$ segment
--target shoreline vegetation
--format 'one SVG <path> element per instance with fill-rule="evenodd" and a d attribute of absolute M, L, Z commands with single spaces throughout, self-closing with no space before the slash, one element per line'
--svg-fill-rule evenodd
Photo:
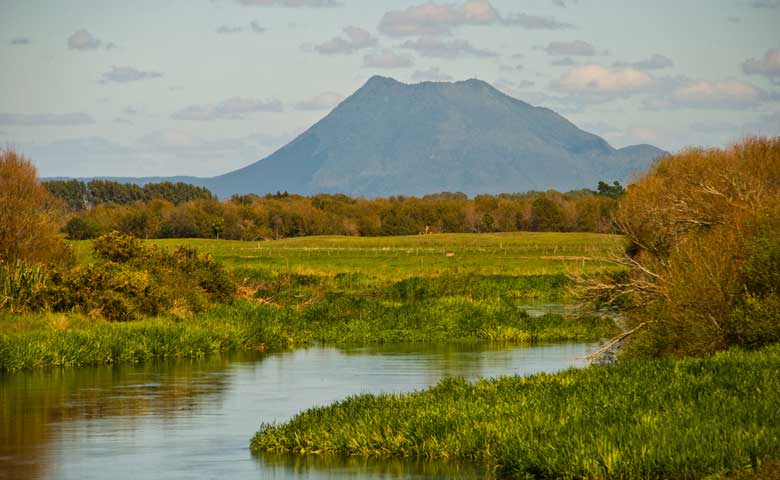
<path fill-rule="evenodd" d="M 586 315 L 563 315 L 558 311 L 532 316 L 525 312 L 535 306 L 562 303 L 569 285 L 566 267 L 589 273 L 615 267 L 602 259 L 622 241 L 619 237 L 593 234 L 506 234 L 487 236 L 463 234 L 364 239 L 329 237 L 257 243 L 208 240 L 143 242 L 114 233 L 94 241 L 71 242 L 77 261 L 75 266 L 53 274 L 27 275 L 32 284 L 7 307 L 19 313 L 0 313 L 0 373 L 47 366 L 79 366 L 123 362 L 139 362 L 157 358 L 184 358 L 237 350 L 281 350 L 318 343 L 338 345 L 358 345 L 384 343 L 497 342 L 524 344 L 543 342 L 591 342 L 608 338 L 620 331 L 611 318 Z M 75 296 L 78 291 L 79 302 L 63 303 L 59 298 Z M 190 245 L 214 254 L 196 253 Z M 13 268 L 4 268 L 6 277 L 13 276 Z M 174 273 L 178 270 L 187 271 L 187 279 Z M 126 295 L 116 293 L 117 284 Z M 222 303 L 213 303 L 219 293 Z"/>
<path fill-rule="evenodd" d="M 780 347 L 774 346 L 753 352 L 733 350 L 705 359 L 661 360 L 631 360 L 607 366 L 568 370 L 555 374 L 487 379 L 471 383 L 459 378 L 448 378 L 429 389 L 407 394 L 357 395 L 325 407 L 311 408 L 283 424 L 263 424 L 249 446 L 254 454 L 296 453 L 304 455 L 409 458 L 454 461 L 470 461 L 487 466 L 501 478 L 632 479 L 719 478 L 766 469 L 766 479 L 775 478 L 780 442 L 780 379 Z"/>

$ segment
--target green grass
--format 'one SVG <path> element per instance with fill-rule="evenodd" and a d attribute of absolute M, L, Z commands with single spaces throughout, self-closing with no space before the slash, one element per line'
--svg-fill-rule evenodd
<path fill-rule="evenodd" d="M 245 242 L 210 240 L 157 240 L 149 242 L 171 248 L 182 245 L 210 253 L 226 267 L 243 288 L 244 297 L 230 305 L 213 305 L 209 311 L 187 318 L 144 318 L 126 323 L 109 323 L 74 314 L 0 314 L 0 372 L 46 366 L 71 366 L 121 362 L 139 362 L 155 358 L 194 357 L 232 350 L 262 348 L 281 349 L 318 342 L 342 345 L 463 341 L 515 342 L 594 341 L 612 336 L 618 330 L 611 320 L 594 318 L 565 318 L 559 314 L 533 318 L 524 312 L 529 304 L 564 302 L 568 271 L 589 272 L 616 267 L 603 259 L 622 244 L 621 237 L 589 234 L 461 234 L 379 238 L 313 237 L 264 242 Z M 90 241 L 71 242 L 81 264 L 93 262 Z"/>
<path fill-rule="evenodd" d="M 739 473 L 780 459 L 780 345 L 755 352 L 728 351 L 707 359 L 625 362 L 620 364 L 525 377 L 506 377 L 469 383 L 457 378 L 445 379 L 431 389 L 408 394 L 358 395 L 329 406 L 307 410 L 284 424 L 264 424 L 251 443 L 251 449 L 256 455 L 264 452 L 377 457 L 407 457 L 478 462 L 494 469 L 503 478 L 690 479 Z"/>
<path fill-rule="evenodd" d="M 616 327 L 608 320 L 590 317 L 568 319 L 555 314 L 532 318 L 515 309 L 487 302 L 447 299 L 408 303 L 399 303 L 338 297 L 302 308 L 257 304 L 242 300 L 230 305 L 220 305 L 203 314 L 179 321 L 168 318 L 152 318 L 128 322 L 105 322 L 73 314 L 30 314 L 20 315 L 0 314 L 0 373 L 41 367 L 97 365 L 124 362 L 134 363 L 163 358 L 197 358 L 216 353 L 240 350 L 280 350 L 319 342 L 337 345 L 468 341 L 529 343 L 544 341 L 592 341 L 612 335 Z"/>
<path fill-rule="evenodd" d="M 616 267 L 609 259 L 614 250 L 623 248 L 624 240 L 621 236 L 589 233 L 521 233 L 487 234 L 444 234 L 395 237 L 341 237 L 337 236 L 305 237 L 271 241 L 251 242 L 199 239 L 177 239 L 149 240 L 150 243 L 169 247 L 182 245 L 209 252 L 231 269 L 246 268 L 314 275 L 334 275 L 338 273 L 358 273 L 385 278 L 398 279 L 414 276 L 427 276 L 448 273 L 466 273 L 492 275 L 543 275 L 564 273 L 571 270 L 587 273 Z M 70 243 L 81 262 L 91 259 L 91 241 L 75 241 Z"/>

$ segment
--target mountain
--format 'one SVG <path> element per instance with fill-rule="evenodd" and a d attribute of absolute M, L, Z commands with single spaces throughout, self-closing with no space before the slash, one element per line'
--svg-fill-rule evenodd
<path fill-rule="evenodd" d="M 504 94 L 485 82 L 473 79 L 454 83 L 432 82 L 405 84 L 389 78 L 375 76 L 321 120 L 288 144 L 266 158 L 238 170 L 212 178 L 180 177 L 168 178 L 110 178 L 114 180 L 143 184 L 152 181 L 183 181 L 206 187 L 222 198 L 235 194 L 252 193 L 262 194 L 283 191 L 302 194 L 337 193 L 369 197 L 396 195 L 418 195 L 446 191 L 460 191 L 469 195 L 554 189 L 564 191 L 583 188 L 595 188 L 599 180 L 627 182 L 633 173 L 643 171 L 654 159 L 667 153 L 648 144 L 615 149 L 600 137 L 582 130 L 550 109 L 534 106 Z"/>
<path fill-rule="evenodd" d="M 451 83 L 427 82 L 409 85 L 389 78 L 375 76 L 320 121 L 290 143 L 268 157 L 241 169 L 204 181 L 205 185 L 221 197 L 236 193 L 264 193 L 280 191 L 308 194 L 335 192 L 371 197 L 403 194 L 418 195 L 443 191 L 459 191 L 470 194 L 556 189 L 561 191 L 595 186 L 599 180 L 627 180 L 631 173 L 645 169 L 651 161 L 667 153 L 648 144 L 615 149 L 602 138 L 584 131 L 550 109 L 533 106 L 504 94 L 483 81 L 473 80 Z"/>

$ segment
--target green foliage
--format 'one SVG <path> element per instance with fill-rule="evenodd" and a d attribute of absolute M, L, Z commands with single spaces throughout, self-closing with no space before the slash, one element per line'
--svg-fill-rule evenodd
<path fill-rule="evenodd" d="M 618 198 L 625 194 L 626 192 L 625 188 L 617 181 L 614 181 L 612 185 L 610 185 L 603 181 L 599 181 L 598 184 L 597 191 L 598 195 L 606 196 L 613 198 Z"/>
<path fill-rule="evenodd" d="M 64 230 L 69 240 L 84 240 L 96 238 L 100 235 L 100 228 L 96 221 L 89 217 L 81 217 L 77 216 L 70 219 L 65 225 Z"/>
<path fill-rule="evenodd" d="M 149 183 L 142 186 L 106 180 L 93 180 L 86 183 L 79 180 L 67 180 L 63 181 L 49 181 L 42 183 L 51 194 L 63 200 L 71 212 L 79 212 L 101 204 L 131 205 L 140 201 L 164 200 L 176 205 L 196 200 L 214 200 L 215 196 L 207 188 L 180 182 L 171 182 Z"/>
<path fill-rule="evenodd" d="M 342 195 L 318 195 L 311 197 L 283 194 L 260 197 L 254 195 L 234 196 L 229 201 L 219 202 L 209 197 L 182 200 L 182 195 L 164 195 L 164 200 L 154 200 L 144 190 L 142 199 L 124 202 L 121 198 L 135 199 L 141 194 L 131 187 L 111 183 L 111 188 L 133 190 L 115 196 L 119 199 L 110 203 L 96 202 L 94 208 L 76 214 L 83 222 L 73 223 L 66 231 L 71 239 L 91 238 L 115 230 L 141 238 L 223 238 L 239 240 L 274 239 L 314 235 L 383 236 L 415 235 L 420 233 L 507 232 L 528 229 L 539 231 L 577 231 L 610 232 L 614 229 L 610 218 L 617 202 L 613 198 L 596 195 L 590 191 L 571 192 L 563 194 L 555 191 L 505 195 L 481 195 L 472 200 L 458 194 L 436 194 L 423 197 L 398 197 L 371 199 L 353 198 Z"/>
<path fill-rule="evenodd" d="M 531 216 L 529 221 L 531 230 L 538 231 L 562 231 L 564 228 L 564 218 L 562 210 L 556 203 L 549 199 L 545 198 L 538 198 L 532 202 L 531 212 Z"/>
<path fill-rule="evenodd" d="M 754 352 L 730 351 L 702 360 L 624 362 L 620 364 L 525 377 L 506 377 L 469 383 L 459 378 L 444 379 L 434 388 L 409 394 L 357 395 L 331 405 L 307 410 L 284 424 L 263 424 L 249 446 L 256 455 L 264 452 L 327 455 L 391 457 L 475 461 L 493 468 L 500 478 L 639 479 L 699 478 L 745 472 L 780 459 L 780 411 L 775 407 L 780 401 L 780 346 Z"/>
<path fill-rule="evenodd" d="M 38 267 L 29 267 L 20 263 L 0 266 L 1 295 L 0 310 L 29 311 L 50 309 L 55 312 L 79 312 L 113 321 L 123 321 L 164 314 L 187 317 L 194 312 L 203 311 L 215 302 L 231 302 L 236 286 L 222 265 L 211 256 L 186 247 L 180 247 L 171 252 L 155 247 L 147 247 L 137 239 L 113 231 L 93 241 L 94 255 L 98 262 L 67 269 L 45 269 Z"/>
<path fill-rule="evenodd" d="M 7 310 L 13 313 L 19 313 L 40 310 L 46 308 L 46 299 L 47 275 L 45 267 L 40 264 L 30 265 L 21 261 L 17 261 L 9 263 L 0 262 L 0 311 Z"/>
<path fill-rule="evenodd" d="M 134 237 L 114 231 L 95 239 L 92 245 L 96 257 L 112 262 L 123 263 L 135 258 L 141 257 L 146 251 L 140 240 Z"/>

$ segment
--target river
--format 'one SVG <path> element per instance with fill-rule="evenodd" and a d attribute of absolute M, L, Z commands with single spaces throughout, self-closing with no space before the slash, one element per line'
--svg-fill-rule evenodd
<path fill-rule="evenodd" d="M 252 456 L 247 445 L 262 422 L 280 422 L 309 407 L 324 405 L 357 393 L 404 392 L 429 387 L 445 376 L 461 376 L 471 380 L 502 375 L 525 375 L 541 372 L 551 372 L 585 363 L 580 358 L 592 349 L 592 345 L 568 344 L 525 347 L 476 344 L 452 344 L 444 345 L 402 345 L 346 349 L 318 347 L 265 355 L 238 354 L 198 360 L 161 361 L 141 365 L 43 370 L 0 376 L 0 479 L 205 479 L 298 479 L 491 478 L 475 466 L 407 461 L 368 461 L 358 458 L 344 459 L 285 456 Z"/>

